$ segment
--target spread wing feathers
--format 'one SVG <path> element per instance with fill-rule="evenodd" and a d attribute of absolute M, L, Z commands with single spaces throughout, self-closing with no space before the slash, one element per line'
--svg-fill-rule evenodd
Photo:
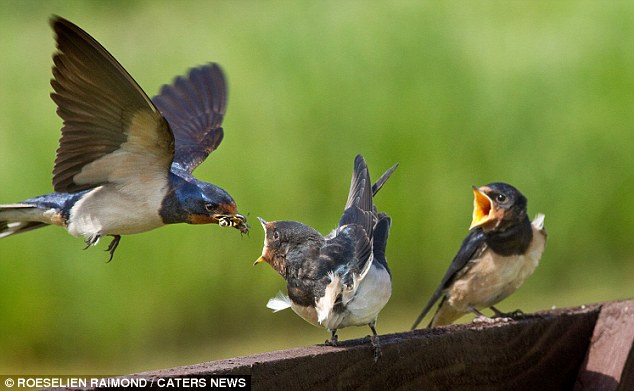
<path fill-rule="evenodd" d="M 278 292 L 276 296 L 272 298 L 268 301 L 266 306 L 274 312 L 277 312 L 291 307 L 291 301 L 289 296 L 285 295 L 281 292 Z"/>
<path fill-rule="evenodd" d="M 127 175 L 139 174 L 141 170 L 162 170 L 167 174 L 173 155 L 173 137 L 168 125 L 143 91 L 112 55 L 91 36 L 74 24 L 60 17 L 52 17 L 51 24 L 56 36 L 58 50 L 54 57 L 53 77 L 51 84 L 55 92 L 50 95 L 58 107 L 57 112 L 64 122 L 53 174 L 53 185 L 56 192 L 78 192 L 115 179 L 125 182 Z"/>
<path fill-rule="evenodd" d="M 411 329 L 414 330 L 426 315 L 437 300 L 443 295 L 445 291 L 458 275 L 460 275 L 466 271 L 465 266 L 473 259 L 478 257 L 485 248 L 485 236 L 481 229 L 477 228 L 470 232 L 468 236 L 464 239 L 458 252 L 453 259 L 440 284 L 427 303 L 414 323 Z"/>
<path fill-rule="evenodd" d="M 353 173 L 349 192 L 343 215 L 339 223 L 340 227 L 349 224 L 359 224 L 365 231 L 367 236 L 371 237 L 376 218 L 373 208 L 370 176 L 365 160 L 362 155 L 357 155 L 355 159 Z"/>
<path fill-rule="evenodd" d="M 225 79 L 221 68 L 216 64 L 209 64 L 191 70 L 187 78 L 178 77 L 173 84 L 163 86 L 159 95 L 153 98 L 153 102 L 168 122 L 173 132 L 175 140 L 175 155 L 173 163 L 181 168 L 191 172 L 206 159 L 208 155 L 218 147 L 223 137 L 223 130 L 221 125 L 226 108 L 227 92 Z"/>
<path fill-rule="evenodd" d="M 382 187 L 399 165 L 394 165 L 381 176 L 374 185 L 370 187 L 371 181 L 366 162 L 362 155 L 357 155 L 354 164 L 354 169 L 350 189 L 343 216 L 340 220 L 335 239 L 347 237 L 355 244 L 355 263 L 349 266 L 351 273 L 344 275 L 344 283 L 348 285 L 357 286 L 355 278 L 362 280 L 371 265 L 374 233 L 379 216 L 373 206 L 372 198 Z M 388 219 L 385 226 L 381 224 L 381 229 L 385 231 L 383 237 L 386 242 L 389 228 L 389 217 L 383 214 L 379 215 Z M 381 243 L 379 252 L 384 260 L 385 243 Z"/>

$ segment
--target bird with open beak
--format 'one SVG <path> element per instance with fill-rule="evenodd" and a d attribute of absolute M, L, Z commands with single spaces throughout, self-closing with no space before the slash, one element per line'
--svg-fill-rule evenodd
<path fill-rule="evenodd" d="M 266 262 L 287 281 L 288 296 L 281 294 L 269 301 L 267 306 L 275 311 L 290 308 L 301 317 L 313 325 L 331 330 L 331 339 L 325 343 L 335 346 L 337 342 L 337 329 L 352 326 L 368 325 L 372 331 L 371 342 L 374 349 L 374 360 L 378 360 L 381 354 L 378 336 L 375 327 L 377 316 L 391 296 L 391 275 L 385 254 L 391 219 L 384 213 L 378 213 L 373 203 L 373 197 L 397 167 L 393 166 L 372 186 L 369 173 L 364 157 L 358 155 L 355 160 L 350 190 L 343 214 L 337 227 L 325 237 L 312 228 L 296 221 L 276 221 L 268 222 L 259 218 L 265 231 L 263 253 L 254 263 Z"/>
<path fill-rule="evenodd" d="M 492 183 L 481 187 L 473 186 L 474 196 L 474 207 L 470 233 L 466 237 L 435 292 L 414 323 L 412 329 L 416 328 L 437 300 L 441 299 L 440 304 L 428 327 L 450 324 L 465 314 L 470 312 L 486 319 L 480 310 L 486 308 L 491 308 L 497 317 L 506 317 L 514 315 L 503 313 L 493 306 L 517 290 L 535 270 L 543 253 L 547 236 L 544 227 L 544 215 L 538 214 L 531 223 L 527 214 L 527 199 L 514 187 L 505 183 Z"/>
<path fill-rule="evenodd" d="M 108 235 L 114 237 L 107 249 L 111 260 L 122 236 L 143 232 L 173 223 L 206 224 L 211 223 L 226 227 L 233 227 L 245 234 L 248 230 L 245 217 L 238 213 L 236 203 L 228 193 L 218 186 L 197 179 L 191 174 L 223 140 L 222 122 L 226 106 L 226 85 L 223 73 L 217 64 L 209 64 L 193 69 L 186 78 L 178 77 L 172 86 L 164 86 L 160 94 L 151 100 L 128 73 L 108 51 L 86 32 L 71 22 L 60 17 L 52 17 L 51 25 L 56 35 L 57 51 L 53 58 L 52 98 L 57 105 L 57 112 L 64 122 L 53 173 L 54 192 L 13 204 L 0 205 L 0 238 L 51 225 L 61 226 L 74 236 L 84 236 L 87 246 L 95 245 L 101 237 Z"/>

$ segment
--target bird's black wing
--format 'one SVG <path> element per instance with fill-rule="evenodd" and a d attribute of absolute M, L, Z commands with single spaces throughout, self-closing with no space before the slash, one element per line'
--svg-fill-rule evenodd
<path fill-rule="evenodd" d="M 64 122 L 53 173 L 53 184 L 55 191 L 73 193 L 108 182 L 120 182 L 124 185 L 135 181 L 140 176 L 151 177 L 155 172 L 157 177 L 164 177 L 170 166 L 174 153 L 174 140 L 166 121 L 136 82 L 108 51 L 87 33 L 73 23 L 60 17 L 53 17 L 50 24 L 56 34 L 57 52 L 54 56 L 53 78 L 50 82 L 55 92 L 50 95 L 58 107 L 57 112 Z"/>
<path fill-rule="evenodd" d="M 485 236 L 483 232 L 479 227 L 470 232 L 466 238 L 464 239 L 458 252 L 453 259 L 440 284 L 412 326 L 412 330 L 416 328 L 429 311 L 434 304 L 442 295 L 444 290 L 448 288 L 458 274 L 463 270 L 470 260 L 475 258 L 485 249 Z"/>
<path fill-rule="evenodd" d="M 168 122 L 173 132 L 175 139 L 175 154 L 173 165 L 190 173 L 206 159 L 208 155 L 218 147 L 223 138 L 223 131 L 221 125 L 226 108 L 227 91 L 225 79 L 221 68 L 216 64 L 208 64 L 191 70 L 186 78 L 182 77 L 176 78 L 172 85 L 163 86 L 159 95 L 153 98 L 153 102 Z"/>
<path fill-rule="evenodd" d="M 357 273 L 364 268 L 365 263 L 369 260 L 372 250 L 372 243 L 371 239 L 376 219 L 376 215 L 373 210 L 372 195 L 372 188 L 369 173 L 366 162 L 362 155 L 357 155 L 355 159 L 353 173 L 349 192 L 344 212 L 340 220 L 335 239 L 341 236 L 340 240 L 351 240 L 355 245 L 355 258 L 354 263 L 348 266 Z M 363 229 L 360 231 L 352 228 L 352 226 L 358 226 Z"/>
<path fill-rule="evenodd" d="M 377 262 L 383 266 L 391 276 L 391 272 L 388 266 L 385 253 L 391 224 L 391 218 L 384 213 L 379 213 L 377 224 L 375 226 L 373 236 L 373 253 L 374 261 Z"/>

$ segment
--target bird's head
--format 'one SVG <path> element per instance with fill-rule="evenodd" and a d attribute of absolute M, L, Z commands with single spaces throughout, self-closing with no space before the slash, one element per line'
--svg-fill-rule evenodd
<path fill-rule="evenodd" d="M 217 224 L 222 227 L 233 227 L 244 233 L 248 233 L 249 228 L 246 217 L 238 213 L 236 204 L 232 197 L 223 189 L 212 184 L 199 181 L 194 178 L 188 181 L 184 181 L 177 186 L 172 194 L 167 196 L 164 202 L 163 208 L 164 212 L 164 219 L 169 221 L 171 216 L 174 223 L 182 221 L 192 224 Z"/>
<path fill-rule="evenodd" d="M 321 243 L 323 239 L 319 232 L 304 224 L 293 221 L 278 221 L 268 222 L 258 216 L 258 218 L 265 232 L 264 244 L 262 254 L 254 263 L 254 265 L 262 262 L 266 262 L 285 278 L 286 272 L 287 261 L 294 259 L 296 255 L 298 260 L 309 255 L 310 250 L 315 248 L 315 243 Z"/>
<path fill-rule="evenodd" d="M 515 188 L 509 184 L 497 182 L 480 187 L 473 186 L 474 198 L 474 204 L 473 217 L 470 230 L 476 227 L 481 227 L 486 232 L 494 230 L 504 229 L 507 225 L 511 225 L 526 218 L 527 214 L 527 199 Z"/>

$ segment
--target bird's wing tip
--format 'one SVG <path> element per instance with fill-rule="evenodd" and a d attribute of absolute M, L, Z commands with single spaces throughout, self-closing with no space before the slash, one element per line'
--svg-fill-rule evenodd
<path fill-rule="evenodd" d="M 545 215 L 541 213 L 538 213 L 535 217 L 532 222 L 532 225 L 536 227 L 537 229 L 541 230 L 545 227 L 544 226 Z"/>

